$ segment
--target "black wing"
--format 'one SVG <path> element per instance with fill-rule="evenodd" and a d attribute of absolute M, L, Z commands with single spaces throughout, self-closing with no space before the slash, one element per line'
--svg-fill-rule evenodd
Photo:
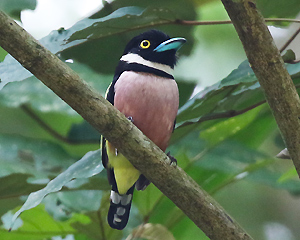
<path fill-rule="evenodd" d="M 106 98 L 113 106 L 114 104 L 114 94 L 115 96 L 114 87 L 116 82 L 120 75 L 121 74 L 116 74 L 114 77 L 113 81 L 109 86 L 106 93 Z M 107 168 L 108 158 L 106 148 L 106 140 L 102 135 L 101 140 L 102 158 L 102 163 L 105 168 Z"/>

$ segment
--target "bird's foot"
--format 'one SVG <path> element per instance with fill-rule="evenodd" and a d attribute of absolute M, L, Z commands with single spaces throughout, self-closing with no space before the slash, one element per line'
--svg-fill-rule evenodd
<path fill-rule="evenodd" d="M 132 116 L 128 116 L 127 119 L 131 121 L 133 124 L 134 121 Z"/>
<path fill-rule="evenodd" d="M 171 162 L 170 161 L 170 165 L 171 165 L 177 166 L 177 159 L 175 157 L 171 156 L 170 151 L 167 153 L 167 155 L 169 158 Z"/>

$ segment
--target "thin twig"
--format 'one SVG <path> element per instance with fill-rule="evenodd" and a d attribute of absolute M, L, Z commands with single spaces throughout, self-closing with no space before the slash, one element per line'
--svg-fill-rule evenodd
<path fill-rule="evenodd" d="M 29 107 L 25 104 L 24 104 L 19 107 L 30 117 L 42 128 L 52 136 L 58 140 L 68 144 L 74 144 L 74 145 L 78 144 L 82 144 L 95 143 L 95 141 L 91 140 L 73 140 L 66 137 L 62 135 L 55 130 L 44 121 Z"/>
<path fill-rule="evenodd" d="M 298 19 L 281 18 L 265 18 L 265 22 L 285 22 L 296 23 L 300 23 L 300 20 Z"/>
<path fill-rule="evenodd" d="M 279 50 L 281 54 L 290 44 L 296 37 L 300 32 L 300 26 L 297 30 L 288 40 L 280 49 L 281 50 Z"/>
<path fill-rule="evenodd" d="M 177 24 L 186 25 L 217 25 L 228 24 L 232 24 L 232 21 L 230 20 L 220 20 L 202 21 L 196 21 L 182 20 L 178 19 L 173 23 Z M 267 18 L 266 17 L 265 22 L 269 23 L 272 22 L 287 22 L 296 23 L 300 23 L 300 20 L 296 19 L 280 18 Z"/>
<path fill-rule="evenodd" d="M 30 117 L 42 128 L 55 138 L 61 141 L 66 143 L 70 143 L 70 142 L 67 138 L 63 136 L 53 129 L 45 122 L 36 114 L 35 114 L 33 110 L 28 107 L 28 106 L 24 104 L 19 107 Z"/>

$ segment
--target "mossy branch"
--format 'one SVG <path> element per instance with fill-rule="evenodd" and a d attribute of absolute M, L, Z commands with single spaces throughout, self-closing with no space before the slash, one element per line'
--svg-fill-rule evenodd
<path fill-rule="evenodd" d="M 49 51 L 39 44 L 36 40 L 4 13 L 0 11 L 0 45 L 26 68 L 76 111 L 126 156 L 135 167 L 139 170 L 150 180 L 188 216 L 210 239 L 217 240 L 248 240 L 252 238 L 228 215 L 218 203 L 197 185 L 183 170 L 178 167 L 171 166 L 169 158 L 154 144 L 137 129 L 129 120 L 102 97 L 88 86 L 82 79 L 65 64 Z"/>
<path fill-rule="evenodd" d="M 244 47 L 246 53 L 250 64 L 265 94 L 266 99 L 271 109 L 297 171 L 300 177 L 300 102 L 298 94 L 290 76 L 286 69 L 283 61 L 263 18 L 256 6 L 255 1 L 251 0 L 222 0 L 223 3 Z"/>

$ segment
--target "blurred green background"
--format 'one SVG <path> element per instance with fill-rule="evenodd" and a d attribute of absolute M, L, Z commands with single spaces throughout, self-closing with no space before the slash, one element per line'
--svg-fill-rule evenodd
<path fill-rule="evenodd" d="M 177 159 L 180 166 L 221 204 L 255 240 L 300 240 L 300 209 L 299 202 L 300 184 L 291 160 L 280 160 L 274 157 L 285 147 L 273 117 L 264 99 L 262 91 L 248 63 L 240 41 L 231 24 L 195 26 L 175 24 L 177 19 L 205 21 L 229 19 L 220 1 L 191 0 L 141 1 L 136 0 L 94 1 L 1 0 L 0 8 L 18 21 L 44 45 L 63 60 L 103 96 L 107 87 L 112 80 L 115 67 L 127 42 L 135 35 L 151 28 L 159 29 L 174 37 L 184 37 L 189 41 L 179 52 L 179 61 L 175 71 L 180 93 L 180 108 L 178 113 L 176 129 L 171 140 L 169 150 Z M 109 186 L 106 179 L 106 172 L 101 167 L 99 151 L 91 152 L 99 148 L 100 135 L 76 113 L 0 48 L 0 225 L 0 239 L 10 240 L 30 240 L 157 239 L 209 239 L 188 218 L 152 185 L 142 192 L 135 192 L 129 224 L 124 231 L 111 230 L 107 225 L 106 218 L 109 202 Z M 296 0 L 289 1 L 279 0 L 257 0 L 258 7 L 266 18 L 296 18 L 300 11 L 300 2 Z M 29 194 L 42 188 L 60 174 L 61 178 L 56 178 L 55 183 L 58 188 L 63 187 L 60 192 L 50 194 L 35 208 L 24 211 L 16 221 L 11 232 L 7 231 L 11 224 L 12 215 L 23 205 Z M 274 21 L 269 28 L 279 48 L 284 44 L 300 25 Z M 299 86 L 300 64 L 286 64 L 296 86 Z M 82 167 L 81 163 L 91 166 L 77 180 L 68 179 L 65 170 L 71 166 L 67 171 L 77 174 Z M 300 39 L 296 38 L 289 47 L 298 55 Z"/>

